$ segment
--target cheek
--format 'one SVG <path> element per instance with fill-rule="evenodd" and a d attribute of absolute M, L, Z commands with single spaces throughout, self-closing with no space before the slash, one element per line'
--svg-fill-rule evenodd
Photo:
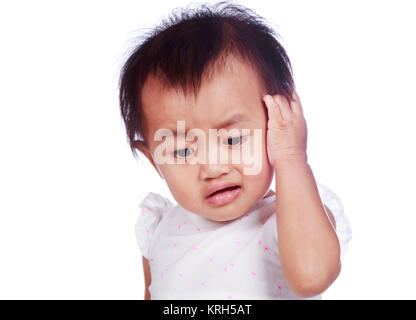
<path fill-rule="evenodd" d="M 195 170 L 191 170 L 188 165 L 170 164 L 166 164 L 160 167 L 165 178 L 165 181 L 170 191 L 177 202 L 181 203 L 189 201 L 190 195 L 194 194 L 192 187 L 192 183 L 197 180 L 195 180 Z"/>
<path fill-rule="evenodd" d="M 162 172 L 165 177 L 166 183 L 170 186 L 181 187 L 179 186 L 184 185 L 184 179 L 186 179 L 188 174 L 189 174 L 188 170 L 184 170 L 185 165 L 173 164 L 165 164 L 160 166 Z"/>
<path fill-rule="evenodd" d="M 252 129 L 250 135 L 246 137 L 248 138 L 241 146 L 241 152 L 239 166 L 242 171 L 245 168 L 247 172 L 257 172 L 259 173 L 265 169 L 264 166 L 267 162 L 266 137 L 263 129 Z M 239 150 L 235 150 L 235 155 L 237 158 Z M 260 169 L 254 171 L 255 167 Z M 247 170 L 251 167 L 253 170 Z"/>

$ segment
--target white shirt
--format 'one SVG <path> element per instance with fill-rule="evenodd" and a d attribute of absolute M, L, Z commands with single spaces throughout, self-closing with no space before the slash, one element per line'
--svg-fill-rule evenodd
<path fill-rule="evenodd" d="M 152 299 L 180 300 L 219 299 L 261 300 L 278 299 L 302 299 L 289 290 L 283 275 L 279 257 L 276 220 L 275 215 L 276 196 L 274 195 L 260 200 L 241 217 L 231 221 L 221 222 L 213 221 L 188 211 L 179 205 L 174 205 L 166 198 L 150 191 L 140 204 L 140 211 L 135 228 L 136 236 L 142 255 L 149 260 L 151 275 L 151 283 L 149 290 Z M 342 259 L 345 255 L 348 243 L 352 236 L 350 224 L 344 212 L 342 203 L 335 193 L 321 183 L 317 182 L 319 193 L 322 201 L 333 213 L 336 223 L 336 233 L 340 242 Z M 308 299 L 321 299 L 320 295 Z"/>

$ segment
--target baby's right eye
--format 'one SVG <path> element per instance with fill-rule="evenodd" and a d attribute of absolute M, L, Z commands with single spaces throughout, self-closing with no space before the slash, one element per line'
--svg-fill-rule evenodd
<path fill-rule="evenodd" d="M 173 152 L 174 156 L 177 157 L 179 155 L 180 158 L 185 158 L 194 152 L 192 148 L 187 148 L 185 149 L 181 149 Z M 186 152 L 189 150 L 192 150 L 192 152 L 190 153 Z"/>

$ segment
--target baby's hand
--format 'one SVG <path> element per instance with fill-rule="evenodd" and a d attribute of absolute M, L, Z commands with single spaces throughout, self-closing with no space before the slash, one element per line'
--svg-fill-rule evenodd
<path fill-rule="evenodd" d="M 278 160 L 299 160 L 307 161 L 306 149 L 307 145 L 307 129 L 306 122 L 304 118 L 301 103 L 298 94 L 294 90 L 293 97 L 294 101 L 290 103 L 283 95 L 265 95 L 263 98 L 268 110 L 267 141 L 267 151 L 270 164 L 275 165 Z"/>

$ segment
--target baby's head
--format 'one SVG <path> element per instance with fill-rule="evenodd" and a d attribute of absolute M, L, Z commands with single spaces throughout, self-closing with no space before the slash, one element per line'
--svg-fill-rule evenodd
<path fill-rule="evenodd" d="M 202 6 L 195 10 L 185 10 L 178 14 L 173 14 L 169 21 L 156 28 L 133 52 L 122 68 L 120 83 L 120 100 L 121 112 L 126 128 L 130 146 L 136 157 L 136 149 L 143 153 L 166 182 L 173 196 L 181 206 L 192 212 L 216 221 L 225 221 L 237 218 L 263 198 L 269 189 L 275 171 L 268 160 L 266 146 L 267 110 L 261 98 L 266 94 L 281 94 L 290 99 L 294 90 L 292 71 L 289 59 L 284 49 L 277 40 L 278 35 L 257 15 L 244 7 L 220 3 L 210 7 Z M 254 163 L 245 161 L 251 156 L 259 170 L 247 170 Z M 215 189 L 229 187 L 228 191 L 220 192 L 208 197 Z M 224 154 L 228 160 L 223 162 Z"/>

